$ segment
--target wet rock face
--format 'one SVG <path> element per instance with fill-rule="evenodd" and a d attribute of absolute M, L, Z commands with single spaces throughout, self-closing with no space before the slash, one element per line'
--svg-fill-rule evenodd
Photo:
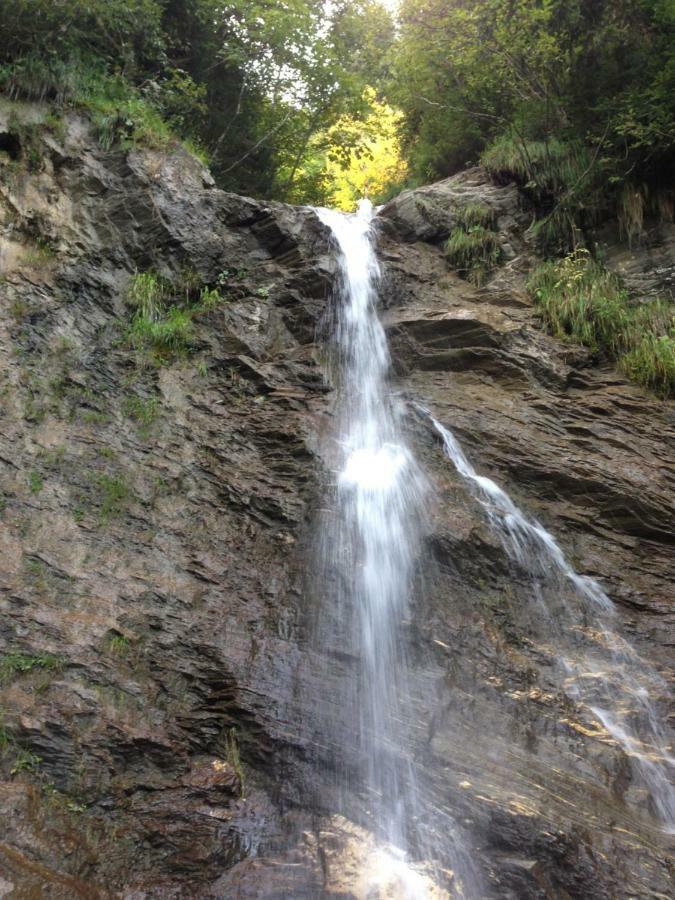
<path fill-rule="evenodd" d="M 5 148 L 0 171 L 0 387 L 3 396 L 0 447 L 2 621 L 0 625 L 1 787 L 0 892 L 57 897 L 396 897 L 396 874 L 364 886 L 362 873 L 370 868 L 367 802 L 355 784 L 338 818 L 334 771 L 348 763 L 350 722 L 344 722 L 344 746 L 326 746 L 324 724 L 340 715 L 339 697 L 353 674 L 354 660 L 318 658 L 314 636 L 321 589 L 310 580 L 317 524 L 329 503 L 331 479 L 318 450 L 332 402 L 315 337 L 335 267 L 325 231 L 311 211 L 222 194 L 199 163 L 182 153 L 100 151 L 85 122 L 73 117 L 62 137 L 41 130 L 42 165 L 31 172 Z M 669 585 L 673 532 L 672 410 L 590 361 L 586 352 L 543 335 L 522 286 L 530 262 L 516 190 L 491 186 L 479 169 L 437 185 L 403 194 L 382 211 L 379 244 L 384 267 L 383 314 L 393 354 L 395 388 L 425 405 L 458 435 L 479 471 L 495 479 L 555 534 L 578 571 L 600 578 L 618 605 L 620 630 L 665 675 L 675 634 Z M 485 880 L 480 895 L 512 898 L 669 896 L 668 848 L 619 748 L 565 693 L 550 664 L 555 651 L 540 630 L 524 574 L 514 569 L 423 417 L 411 411 L 407 437 L 436 488 L 406 630 L 412 651 L 415 747 L 428 816 L 451 814 Z M 183 292 L 218 288 L 223 301 L 195 313 L 189 347 L 154 363 L 128 341 L 132 311 L 124 298 L 132 274 L 152 270 Z M 480 291 L 450 272 L 437 244 L 450 232 L 458 202 L 494 205 L 506 263 Z M 452 890 L 456 875 L 448 871 L 430 888 L 440 898 Z M 0 111 L 0 133 L 10 133 L 6 111 Z M 45 111 L 25 109 L 39 127 Z"/>

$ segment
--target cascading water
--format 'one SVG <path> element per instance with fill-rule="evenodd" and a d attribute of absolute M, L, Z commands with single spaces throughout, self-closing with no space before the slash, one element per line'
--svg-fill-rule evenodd
<path fill-rule="evenodd" d="M 452 433 L 430 416 L 433 425 L 442 438 L 445 453 L 486 511 L 490 524 L 497 532 L 507 553 L 513 561 L 528 573 L 540 615 L 542 639 L 550 641 L 557 649 L 561 678 L 567 695 L 590 711 L 625 752 L 631 761 L 636 777 L 649 791 L 652 808 L 668 832 L 675 833 L 675 789 L 672 778 L 675 760 L 670 753 L 667 736 L 659 718 L 655 698 L 667 696 L 667 686 L 660 677 L 610 625 L 616 609 L 596 580 L 578 575 L 566 559 L 556 541 L 538 522 L 528 519 L 498 485 L 475 471 Z"/>
<path fill-rule="evenodd" d="M 322 531 L 321 570 L 336 586 L 329 604 L 341 636 L 333 628 L 329 637 L 342 643 L 332 651 L 355 660 L 353 696 L 341 698 L 341 707 L 348 706 L 357 722 L 359 783 L 368 791 L 368 806 L 379 847 L 368 869 L 373 873 L 363 895 L 378 888 L 401 900 L 420 900 L 428 895 L 425 878 L 406 862 L 411 848 L 417 857 L 426 851 L 419 833 L 418 799 L 409 747 L 408 672 L 404 623 L 415 563 L 420 547 L 419 532 L 426 482 L 403 439 L 398 405 L 386 386 L 390 360 L 385 333 L 379 321 L 376 308 L 379 268 L 371 240 L 372 206 L 363 200 L 355 216 L 329 210 L 316 210 L 322 222 L 330 228 L 339 249 L 339 277 L 332 310 L 332 341 L 336 356 L 331 374 L 338 390 L 335 425 L 330 436 L 330 463 L 337 473 L 333 517 Z M 444 828 L 446 844 L 455 841 L 452 821 Z M 454 855 L 453 868 L 462 870 Z M 459 894 L 459 876 L 454 890 Z"/>

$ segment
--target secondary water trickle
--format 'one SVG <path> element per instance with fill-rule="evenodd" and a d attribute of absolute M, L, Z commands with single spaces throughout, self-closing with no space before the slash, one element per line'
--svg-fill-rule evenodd
<path fill-rule="evenodd" d="M 426 879 L 409 863 L 411 849 L 416 857 L 426 854 L 419 829 L 422 820 L 411 753 L 406 619 L 414 566 L 420 550 L 420 526 L 427 484 L 403 437 L 400 409 L 386 386 L 390 361 L 385 333 L 377 315 L 377 286 L 380 273 L 371 234 L 372 206 L 362 200 L 357 215 L 347 215 L 331 210 L 316 210 L 322 222 L 330 228 L 337 244 L 339 272 L 331 310 L 332 379 L 336 387 L 335 420 L 328 439 L 327 457 L 335 473 L 333 517 L 322 531 L 319 569 L 324 580 L 322 592 L 332 591 L 329 605 L 335 624 L 328 638 L 341 645 L 332 651 L 354 661 L 351 695 L 338 698 L 341 713 L 356 720 L 355 747 L 340 747 L 345 769 L 358 769 L 358 791 L 365 790 L 370 821 L 379 845 L 365 873 L 373 889 L 403 900 L 420 900 L 429 896 Z M 456 872 L 460 867 L 455 857 L 453 824 L 444 822 L 444 838 Z M 352 788 L 348 774 L 338 774 L 338 792 Z M 454 888 L 459 893 L 459 877 Z"/>
<path fill-rule="evenodd" d="M 433 425 L 442 438 L 445 453 L 486 511 L 489 522 L 498 534 L 507 553 L 530 577 L 533 601 L 538 607 L 542 638 L 556 648 L 561 681 L 568 696 L 593 715 L 623 749 L 631 763 L 635 778 L 649 791 L 652 808 L 668 832 L 675 833 L 675 760 L 669 751 L 669 741 L 656 703 L 668 696 L 667 686 L 660 677 L 612 627 L 615 607 L 598 582 L 575 572 L 552 535 L 537 522 L 526 517 L 505 492 L 492 480 L 476 472 L 453 434 L 430 415 Z"/>

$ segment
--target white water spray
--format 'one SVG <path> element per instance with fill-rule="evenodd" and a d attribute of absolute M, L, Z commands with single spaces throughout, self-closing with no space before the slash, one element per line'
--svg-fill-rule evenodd
<path fill-rule="evenodd" d="M 486 511 L 490 524 L 497 532 L 508 555 L 531 576 L 535 600 L 540 607 L 547 638 L 557 646 L 565 690 L 569 697 L 588 709 L 624 751 L 630 760 L 637 780 L 649 790 L 654 810 L 668 832 L 675 833 L 675 758 L 671 755 L 668 739 L 653 698 L 667 696 L 667 686 L 660 677 L 610 625 L 615 612 L 615 606 L 596 580 L 576 574 L 553 537 L 537 521 L 528 519 L 496 483 L 475 471 L 452 433 L 429 415 L 435 428 L 442 438 L 445 453 Z M 579 606 L 579 598 L 587 602 Z"/>

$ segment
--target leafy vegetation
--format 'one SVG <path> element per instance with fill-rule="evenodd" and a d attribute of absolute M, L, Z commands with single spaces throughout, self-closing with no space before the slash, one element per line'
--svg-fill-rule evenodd
<path fill-rule="evenodd" d="M 160 408 L 159 398 L 153 397 L 143 399 L 135 394 L 126 398 L 123 404 L 124 412 L 137 423 L 141 431 L 146 432 L 159 416 Z"/>
<path fill-rule="evenodd" d="M 559 262 L 550 261 L 537 268 L 530 277 L 529 288 L 545 321 L 556 336 L 581 343 L 611 359 L 617 360 L 621 369 L 632 379 L 665 397 L 675 396 L 675 304 L 660 300 L 639 304 L 631 303 L 627 293 L 618 278 L 605 270 L 584 250 L 578 250 Z"/>
<path fill-rule="evenodd" d="M 63 665 L 59 658 L 51 654 L 45 653 L 31 654 L 16 652 L 10 652 L 0 656 L 0 683 L 6 683 L 14 678 L 37 670 L 46 671 L 58 670 Z"/>
<path fill-rule="evenodd" d="M 373 88 L 367 88 L 363 95 L 365 109 L 357 116 L 349 114 L 343 116 L 329 129 L 312 137 L 311 154 L 299 172 L 294 190 L 299 199 L 310 198 L 352 212 L 360 198 L 368 197 L 377 202 L 382 201 L 403 182 L 407 175 L 407 166 L 402 156 L 399 131 L 402 117 L 387 103 L 379 101 Z"/>
<path fill-rule="evenodd" d="M 135 0 L 0 0 L 0 90 L 13 99 L 48 101 L 56 107 L 88 110 L 104 147 L 139 143 L 163 149 L 169 147 L 177 136 L 209 157 L 215 177 L 222 186 L 244 193 L 277 197 L 317 195 L 324 176 L 300 175 L 306 160 L 315 152 L 311 142 L 316 134 L 328 134 L 332 126 L 345 115 L 359 115 L 366 107 L 364 87 L 381 82 L 385 71 L 384 56 L 394 34 L 390 14 L 375 0 L 336 0 L 328 6 L 320 0 L 289 0 L 283 4 L 261 0 Z M 360 137 L 337 132 L 330 137 L 334 144 L 359 141 Z"/>
<path fill-rule="evenodd" d="M 671 0 L 600 0 L 591 4 L 583 0 L 403 0 L 400 12 L 400 28 L 389 85 L 390 98 L 402 109 L 404 142 L 413 181 L 427 181 L 446 176 L 470 162 L 482 161 L 497 178 L 516 179 L 529 195 L 542 222 L 534 234 L 546 252 L 565 252 L 580 245 L 579 233 L 602 217 L 617 212 L 626 219 L 626 231 L 635 236 L 646 214 L 672 215 L 675 148 L 675 6 Z"/>
<path fill-rule="evenodd" d="M 131 323 L 126 332 L 126 337 L 129 343 L 134 349 L 151 351 L 156 362 L 161 362 L 188 349 L 193 336 L 192 316 L 190 310 L 174 304 L 166 306 L 171 296 L 171 286 L 153 272 L 137 273 L 131 280 L 127 293 L 127 303 L 135 309 Z"/>
<path fill-rule="evenodd" d="M 127 304 L 134 309 L 131 321 L 125 333 L 125 339 L 135 350 L 147 352 L 154 363 L 160 365 L 189 351 L 194 341 L 194 328 L 193 321 L 196 316 L 214 309 L 226 301 L 220 287 L 228 281 L 229 273 L 221 273 L 218 287 L 200 286 L 198 281 L 189 272 L 175 287 L 152 271 L 135 274 L 130 281 L 126 295 Z M 158 414 L 158 401 L 154 398 L 144 401 L 132 396 L 125 404 L 125 412 L 144 426 L 149 426 Z"/>
<path fill-rule="evenodd" d="M 31 470 L 29 477 L 29 484 L 31 493 L 36 494 L 40 493 L 44 485 L 43 478 L 37 470 Z"/>

